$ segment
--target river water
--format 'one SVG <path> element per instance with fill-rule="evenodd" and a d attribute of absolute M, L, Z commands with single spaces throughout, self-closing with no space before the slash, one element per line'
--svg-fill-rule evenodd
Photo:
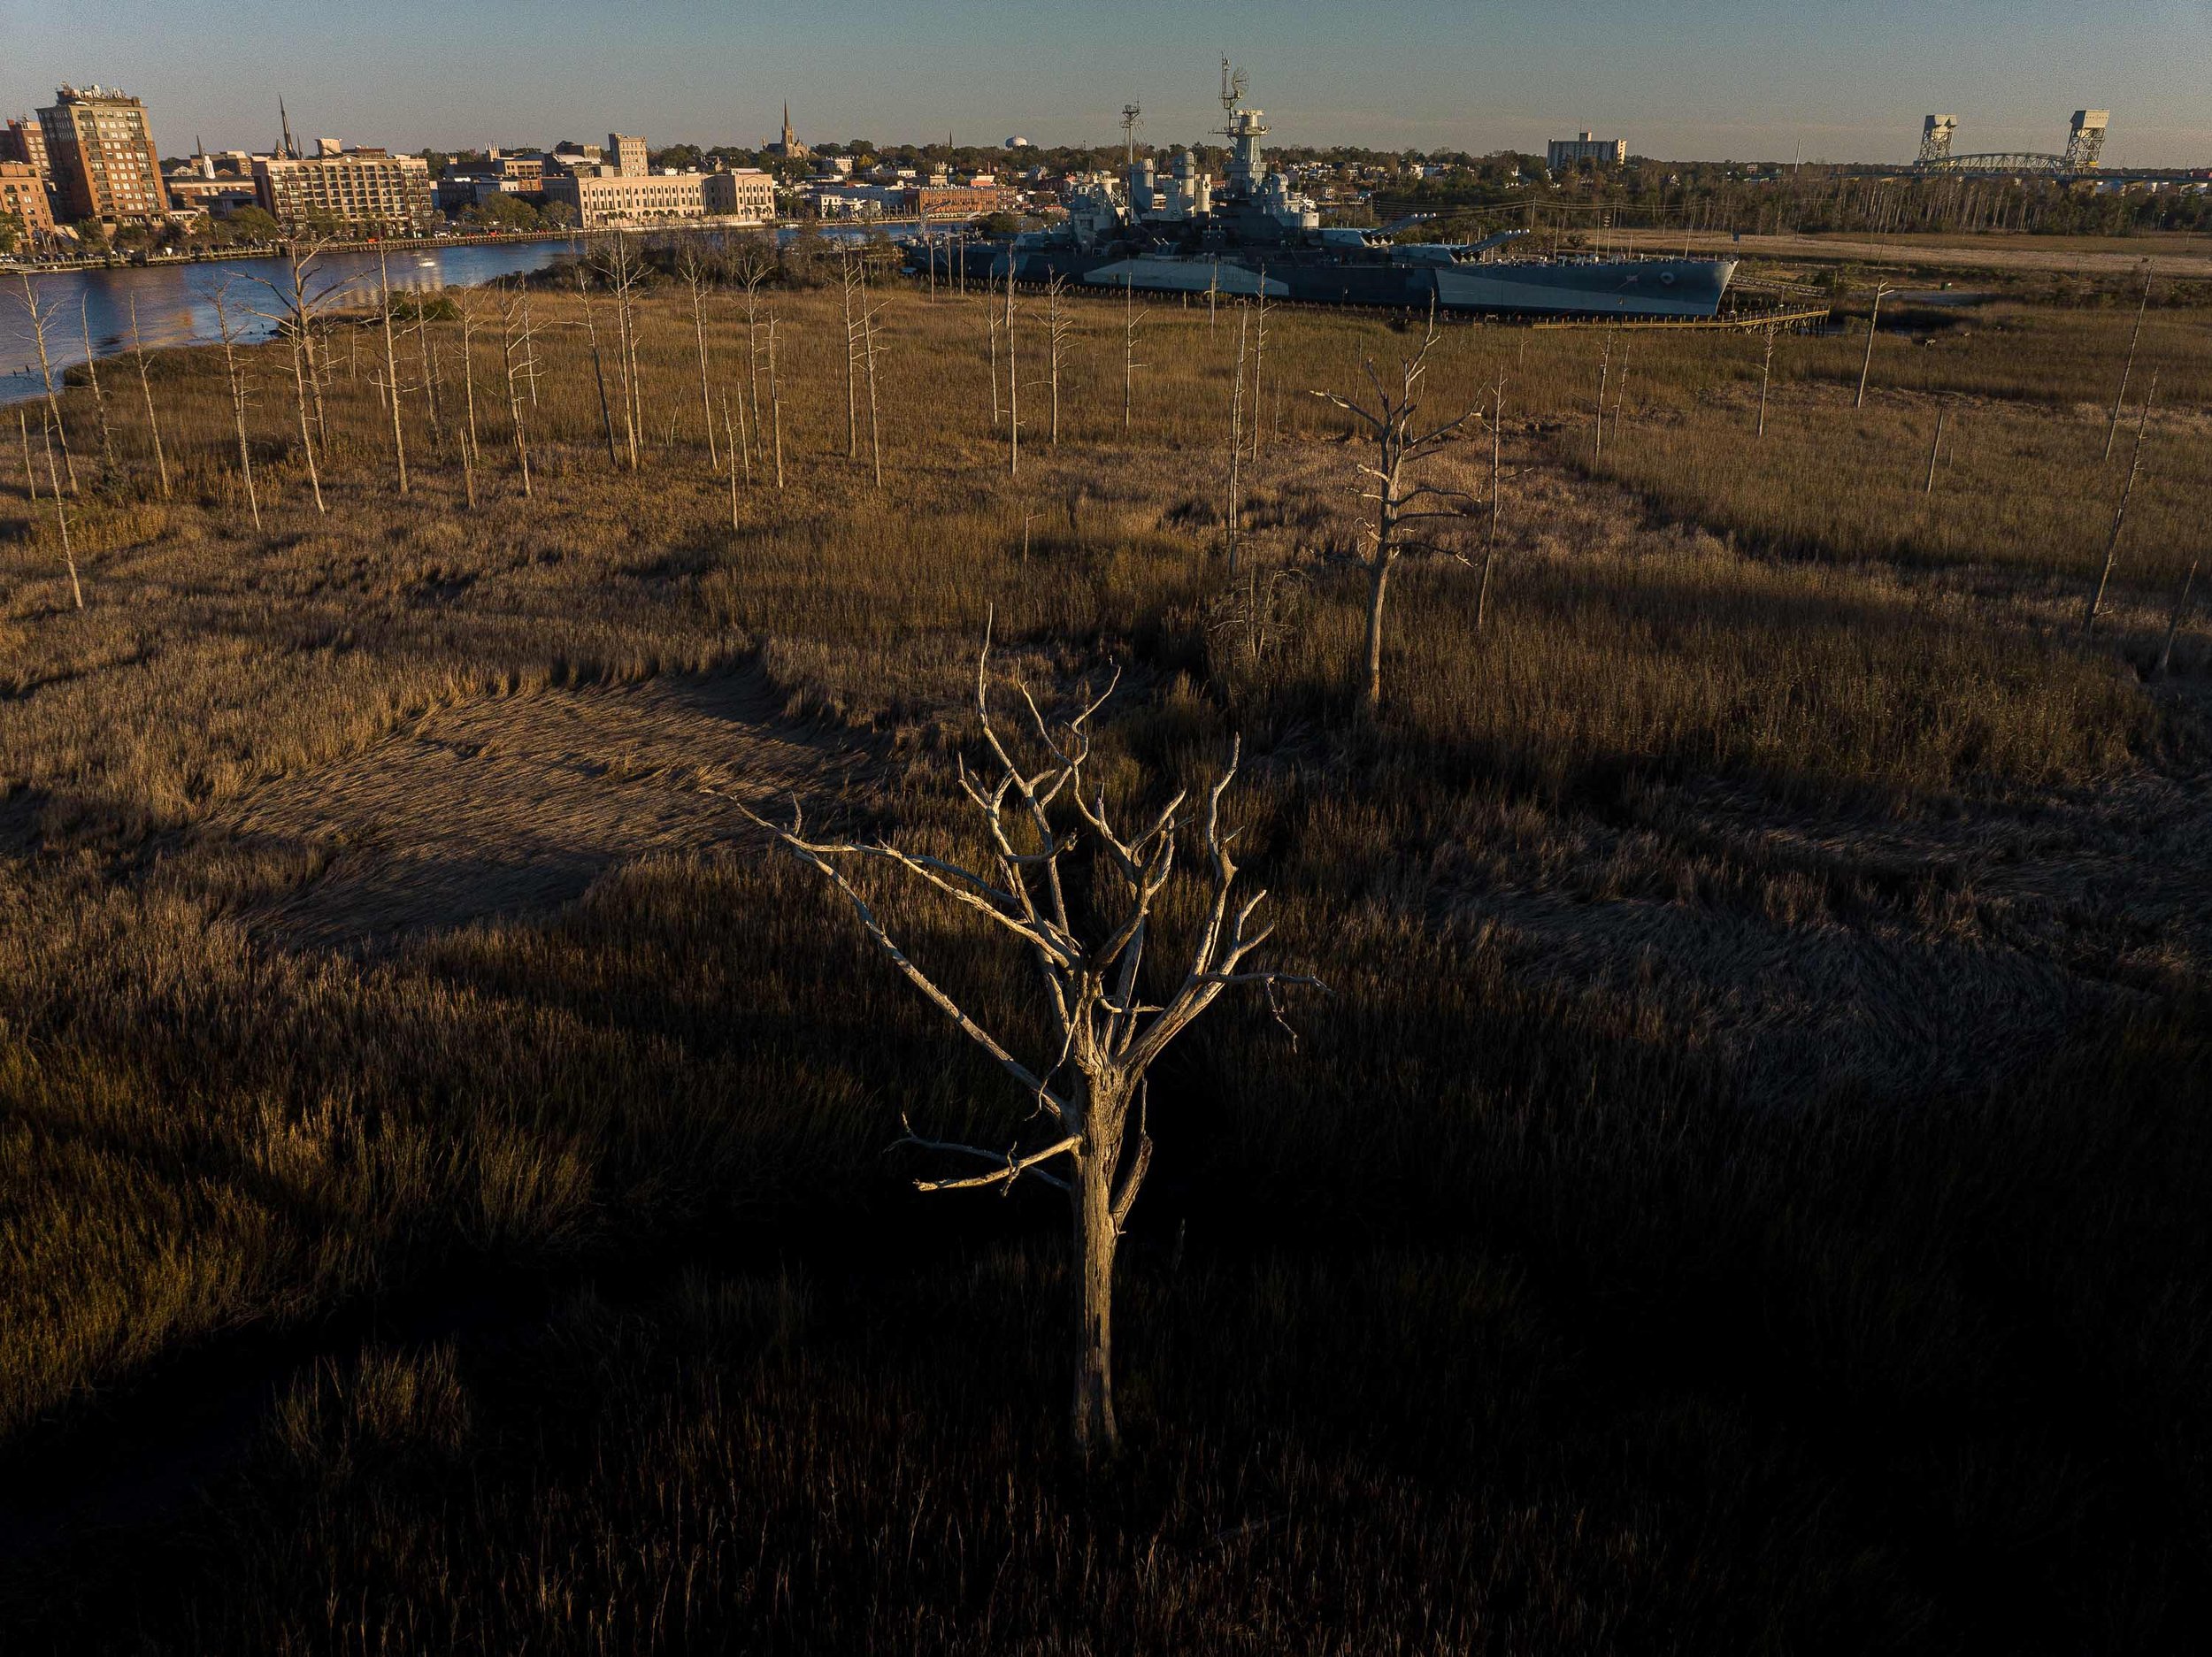
<path fill-rule="evenodd" d="M 211 293 L 227 277 L 238 307 L 280 311 L 282 303 L 257 277 L 286 287 L 288 279 L 281 258 L 244 257 L 194 264 L 59 272 L 31 277 L 42 304 L 56 308 L 48 330 L 48 354 L 55 372 L 87 359 L 86 335 L 96 355 L 104 359 L 131 349 L 131 305 L 135 302 L 139 333 L 147 349 L 211 343 L 219 338 Z M 551 241 L 395 251 L 387 256 L 393 288 L 426 289 L 483 283 L 511 273 L 542 268 L 572 251 L 568 242 Z M 35 342 L 22 297 L 22 277 L 12 272 L 0 279 L 0 405 L 42 393 Z M 311 291 L 351 280 L 347 296 L 366 301 L 377 291 L 377 258 L 373 253 L 326 254 L 319 263 Z M 233 325 L 243 337 L 266 338 L 274 325 L 249 314 Z"/>

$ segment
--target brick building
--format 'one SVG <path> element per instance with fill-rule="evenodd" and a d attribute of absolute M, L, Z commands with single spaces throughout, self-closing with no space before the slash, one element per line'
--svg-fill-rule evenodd
<path fill-rule="evenodd" d="M 58 217 L 67 223 L 93 219 L 108 223 L 148 222 L 164 218 L 170 209 L 143 103 L 114 89 L 95 86 L 81 89 L 65 86 L 58 89 L 56 104 L 38 111 Z"/>
<path fill-rule="evenodd" d="M 27 236 L 35 241 L 50 236 L 55 227 L 48 200 L 46 187 L 36 168 L 25 161 L 0 161 L 0 217 L 13 216 Z"/>
<path fill-rule="evenodd" d="M 36 169 L 42 178 L 50 180 L 50 166 L 42 127 L 35 118 L 27 115 L 10 119 L 0 131 L 0 160 L 14 161 L 30 165 Z"/>

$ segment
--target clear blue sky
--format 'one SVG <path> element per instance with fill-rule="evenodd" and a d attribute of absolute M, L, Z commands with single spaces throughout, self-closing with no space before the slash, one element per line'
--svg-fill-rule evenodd
<path fill-rule="evenodd" d="M 1146 0 L 1073 6 L 975 0 L 925 7 L 864 0 L 800 7 L 707 0 L 354 0 L 331 4 L 250 0 L 204 7 L 135 0 L 0 0 L 0 106 L 32 110 L 62 81 L 116 83 L 148 101 L 164 153 L 186 153 L 197 132 L 214 148 L 266 147 L 281 92 L 301 134 L 419 149 L 643 132 L 650 142 L 758 142 L 772 134 L 787 96 L 802 137 L 993 142 L 1016 132 L 1043 142 L 1114 140 L 1122 103 L 1140 100 L 1151 142 L 1188 141 L 1219 121 L 1212 96 L 1223 50 L 1245 65 L 1279 142 L 1526 150 L 1586 126 L 1663 158 L 1908 158 L 1926 111 L 1955 113 L 1961 150 L 2059 149 L 2070 111 L 2084 104 L 2115 111 L 2108 160 L 2148 165 L 2212 165 L 2212 0 L 2112 0 L 2101 8 L 2042 0 L 1599 0 L 1502 6 L 1439 0 L 1255 0 L 1215 9 Z"/>

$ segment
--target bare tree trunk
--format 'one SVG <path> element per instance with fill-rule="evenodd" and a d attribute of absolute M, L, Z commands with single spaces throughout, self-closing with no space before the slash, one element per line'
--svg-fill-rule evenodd
<path fill-rule="evenodd" d="M 233 406 L 235 431 L 242 475 L 248 494 L 252 523 L 257 533 L 262 526 L 245 424 L 247 391 L 238 368 L 234 346 L 234 335 L 223 288 L 219 286 L 211 296 L 216 310 Z"/>
<path fill-rule="evenodd" d="M 1384 616 L 1389 579 L 1394 558 L 1386 548 L 1381 548 L 1371 566 L 1371 587 L 1365 633 L 1365 656 L 1366 676 L 1363 702 L 1370 716 L 1379 713 L 1381 696 Z"/>
<path fill-rule="evenodd" d="M 319 514 L 327 514 L 319 487 L 319 476 L 311 428 L 303 346 L 298 330 L 294 333 L 292 355 L 296 385 L 296 402 L 301 437 L 311 482 L 311 491 Z"/>
<path fill-rule="evenodd" d="M 774 475 L 777 487 L 780 491 L 785 487 L 784 461 L 780 415 L 780 396 L 776 353 L 778 319 L 772 307 L 769 313 L 767 331 L 767 359 L 769 373 L 771 418 L 772 428 L 772 449 Z"/>
<path fill-rule="evenodd" d="M 730 495 L 731 526 L 733 533 L 739 530 L 739 470 L 736 453 L 738 445 L 731 428 L 730 413 L 726 390 L 721 394 L 721 411 L 726 444 L 730 453 L 731 463 L 728 468 Z"/>
<path fill-rule="evenodd" d="M 848 460 L 857 460 L 857 431 L 855 360 L 857 346 L 858 325 L 854 313 L 856 279 L 854 261 L 849 248 L 840 247 L 841 291 L 843 308 L 844 336 L 844 382 L 848 418 Z"/>
<path fill-rule="evenodd" d="M 1136 365 L 1133 356 L 1136 325 L 1142 318 L 1134 311 L 1133 280 L 1125 275 L 1125 393 L 1122 429 L 1125 437 L 1131 432 L 1133 399 L 1133 375 Z"/>
<path fill-rule="evenodd" d="M 22 446 L 27 498 L 34 504 L 37 499 L 36 479 L 27 433 L 27 420 L 23 410 L 19 406 L 19 426 Z"/>
<path fill-rule="evenodd" d="M 1056 272 L 1047 283 L 1049 401 L 1048 445 L 1056 449 L 1060 430 L 1060 375 L 1071 323 L 1060 306 L 1065 289 L 1065 278 Z"/>
<path fill-rule="evenodd" d="M 399 494 L 410 493 L 396 373 L 396 354 L 391 313 L 391 297 L 385 244 L 379 242 L 380 296 L 386 361 L 386 389 L 388 394 Z"/>
<path fill-rule="evenodd" d="M 1007 360 L 1009 430 L 1010 437 L 1010 476 L 1018 476 L 1019 457 L 1018 389 L 1015 328 L 1014 267 L 1010 252 L 1006 280 L 1004 324 Z"/>
<path fill-rule="evenodd" d="M 1857 387 L 1855 408 L 1863 408 L 1870 372 L 1881 301 L 1892 289 L 1886 285 L 1878 285 L 1873 299 L 1861 377 Z"/>
<path fill-rule="evenodd" d="M 579 287 L 592 357 L 598 397 L 611 465 L 619 467 L 619 455 L 603 369 L 603 359 L 588 291 L 588 277 L 580 270 Z"/>
<path fill-rule="evenodd" d="M 28 316 L 39 363 L 50 428 L 54 435 L 48 441 L 58 442 L 71 495 L 79 495 L 80 489 L 56 389 L 46 335 L 52 320 L 52 306 L 41 303 L 29 272 L 19 272 L 23 290 L 22 303 Z"/>
<path fill-rule="evenodd" d="M 1776 329 L 1770 326 L 1765 332 L 1765 336 L 1757 425 L 1755 436 L 1763 439 L 1766 423 L 1770 372 L 1776 337 Z"/>
<path fill-rule="evenodd" d="M 1258 271 L 1259 292 L 1256 305 L 1253 353 L 1250 443 L 1252 457 L 1257 463 L 1262 441 L 1263 423 L 1261 419 L 1263 354 L 1267 337 L 1267 319 L 1268 307 L 1265 288 L 1265 267 L 1263 263 Z"/>
<path fill-rule="evenodd" d="M 418 313 L 416 326 L 419 370 L 425 392 L 434 449 L 443 445 L 437 380 L 427 332 L 427 307 L 419 291 L 413 294 Z"/>
<path fill-rule="evenodd" d="M 75 607 L 81 611 L 85 608 L 83 596 L 69 536 L 65 503 L 63 498 L 60 475 L 55 464 L 53 426 L 50 423 L 44 429 L 44 442 L 49 472 L 65 563 L 71 580 Z"/>
<path fill-rule="evenodd" d="M 131 296 L 131 357 L 137 358 L 137 370 L 140 373 L 140 396 L 146 398 L 146 434 L 153 442 L 153 468 L 157 478 L 162 478 L 162 500 L 168 500 L 168 456 L 162 453 L 162 425 L 153 413 L 153 382 L 146 374 L 146 349 L 140 341 L 140 334 L 137 330 L 137 294 Z M 24 446 L 24 458 L 28 459 L 32 450 Z"/>
<path fill-rule="evenodd" d="M 2157 377 L 2154 373 L 2141 409 L 2130 468 L 2117 503 L 2100 577 L 2085 613 L 2084 639 L 2093 633 L 2116 559 L 2116 553 L 2130 499 L 2139 474 L 2147 418 L 2156 391 Z"/>
<path fill-rule="evenodd" d="M 1110 1454 L 1119 1444 L 1111 1390 L 1111 1324 L 1113 1276 L 1118 1238 L 1110 1191 L 1113 1157 L 1119 1148 L 1118 1131 L 1109 1149 L 1094 1125 L 1090 1145 L 1076 1159 L 1071 1194 L 1079 1279 L 1078 1359 L 1072 1401 L 1071 1427 L 1077 1447 L 1085 1454 Z M 1119 1116 L 1118 1103 L 1091 1093 L 1085 1120 L 1099 1126 L 1102 1106 Z"/>
<path fill-rule="evenodd" d="M 86 355 L 86 370 L 88 385 L 93 395 L 102 449 L 103 477 L 111 479 L 116 470 L 112 436 L 96 367 L 96 356 L 89 333 L 88 321 L 88 294 L 81 293 L 81 330 Z"/>
<path fill-rule="evenodd" d="M 2199 561 L 2193 559 L 2171 615 L 2160 655 L 2153 672 L 2153 679 L 2162 679 L 2168 672 L 2179 628 L 2188 613 L 2193 586 Z"/>
<path fill-rule="evenodd" d="M 861 267 L 860 294 L 870 425 L 871 449 L 875 486 L 882 487 L 881 454 L 875 333 L 873 326 L 876 312 L 869 296 L 864 262 Z"/>
<path fill-rule="evenodd" d="M 2109 461 L 2140 334 L 2152 280 L 2147 272 L 2122 378 L 2108 422 L 2108 438 L 2101 462 Z"/>
<path fill-rule="evenodd" d="M 1240 304 L 1240 325 L 1234 379 L 1233 384 L 1232 441 L 1227 500 L 1225 514 L 1226 564 L 1229 575 L 1233 579 L 1239 569 L 1238 533 L 1240 517 L 1240 464 L 1243 445 L 1242 417 L 1244 377 L 1248 309 Z"/>
<path fill-rule="evenodd" d="M 519 478 L 526 498 L 531 498 L 534 493 L 526 443 L 526 436 L 521 396 L 522 366 L 518 361 L 515 324 L 521 312 L 522 300 L 510 301 L 503 311 L 503 357 L 508 388 L 511 418 L 516 447 Z M 526 327 L 522 340 L 522 349 L 529 349 Z"/>
<path fill-rule="evenodd" d="M 1932 495 L 1945 424 L 1947 415 L 1947 409 L 1939 407 L 1930 452 L 1924 487 L 1924 497 Z"/>
<path fill-rule="evenodd" d="M 1488 533 L 1479 587 L 1474 631 L 1479 635 L 1484 624 L 1501 526 L 1502 445 L 1502 396 L 1505 381 L 1502 376 L 1495 385 L 1491 425 L 1493 437 L 1490 462 Z"/>
<path fill-rule="evenodd" d="M 987 331 L 988 341 L 992 403 L 991 424 L 995 431 L 1002 419 L 1002 403 L 1000 395 L 999 360 L 999 321 L 995 312 L 987 310 Z"/>
<path fill-rule="evenodd" d="M 704 273 L 694 251 L 687 249 L 684 274 L 690 288 L 695 324 L 695 335 L 702 402 L 703 421 L 710 450 L 710 470 L 719 470 L 720 459 L 718 452 L 713 404 L 710 393 L 707 345 L 704 333 L 702 288 Z"/>
<path fill-rule="evenodd" d="M 459 306 L 464 370 L 465 441 L 472 464 L 480 462 L 480 448 L 473 394 L 473 362 L 472 341 L 473 307 L 464 301 Z M 472 506 L 473 499 L 472 484 Z"/>

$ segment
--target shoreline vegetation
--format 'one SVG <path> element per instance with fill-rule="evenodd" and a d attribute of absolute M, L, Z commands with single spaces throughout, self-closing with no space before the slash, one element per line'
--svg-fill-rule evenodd
<path fill-rule="evenodd" d="M 1439 506 L 1393 577 L 1369 707 L 1373 435 L 1351 411 L 1424 349 L 1417 318 L 914 286 L 860 249 L 622 237 L 560 272 L 329 311 L 308 269 L 225 301 L 288 322 L 274 341 L 110 357 L 0 414 L 0 1617 L 10 1651 L 2129 1651 L 2188 1647 L 2212 1622 L 2212 646 L 2203 503 L 2212 485 L 2212 311 L 2185 286 L 2010 273 L 1969 305 L 1886 304 L 1876 334 L 1857 272 L 1778 260 L 1765 273 L 1837 291 L 1836 336 L 1448 328 L 1423 359 L 1418 405 L 1455 429 L 1405 476 Z M 1118 1240 L 1112 1347 L 1120 1454 L 1076 1456 L 1064 1432 L 1075 1273 L 1064 1196 L 1033 1179 L 920 1194 L 953 1168 L 900 1136 L 995 1147 L 1034 1131 L 1028 1101 L 884 960 L 839 894 L 754 819 L 976 868 L 977 656 L 987 627 L 995 710 L 1028 687 L 1051 727 L 1118 671 L 1084 759 L 1113 822 L 1140 825 L 1240 758 L 1225 809 L 1243 887 L 1268 890 L 1265 963 L 1329 993 L 1223 999 L 1145 1078 L 1151 1162 Z M 932 980 L 1041 1071 L 1064 1038 L 1022 960 L 981 939 L 950 897 L 859 872 L 856 888 Z M 1065 863 L 1075 903 L 1104 884 L 1079 846 Z"/>

